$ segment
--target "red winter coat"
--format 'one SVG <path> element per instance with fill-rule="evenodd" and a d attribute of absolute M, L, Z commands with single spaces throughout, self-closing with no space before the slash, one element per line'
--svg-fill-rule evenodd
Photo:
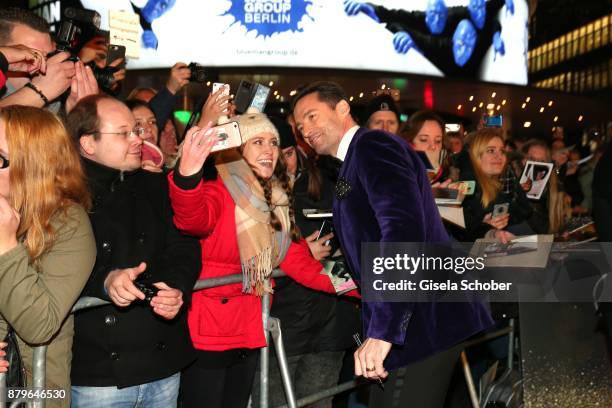
<path fill-rule="evenodd" d="M 174 182 L 173 173 L 168 176 L 172 206 L 174 213 L 174 222 L 178 229 L 190 235 L 200 237 L 202 252 L 202 268 L 200 279 L 224 276 L 241 273 L 241 268 L 235 221 L 235 204 L 229 192 L 220 178 L 214 181 L 201 181 L 194 190 L 181 190 Z M 260 348 L 266 345 L 263 329 L 261 298 L 251 294 L 242 294 L 242 284 L 238 283 L 194 292 L 188 314 L 188 322 L 193 343 L 196 349 L 218 351 L 239 348 Z M 329 278 L 321 273 L 322 265 L 311 256 L 306 242 L 302 240 L 298 243 L 292 242 L 280 267 L 286 274 L 299 283 L 310 288 L 331 293 L 336 293 Z"/>

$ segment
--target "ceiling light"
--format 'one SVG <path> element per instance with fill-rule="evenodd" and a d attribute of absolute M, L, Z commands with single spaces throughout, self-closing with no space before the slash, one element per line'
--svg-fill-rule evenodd
<path fill-rule="evenodd" d="M 504 99 L 504 101 L 503 99 L 501 104 L 504 105 L 506 104 L 506 99 Z"/>
<path fill-rule="evenodd" d="M 474 97 L 472 94 L 469 98 L 469 101 L 473 101 Z"/>
<path fill-rule="evenodd" d="M 531 122 L 530 121 L 526 121 L 525 123 L 524 121 L 523 127 L 525 128 L 529 128 L 531 126 Z"/>

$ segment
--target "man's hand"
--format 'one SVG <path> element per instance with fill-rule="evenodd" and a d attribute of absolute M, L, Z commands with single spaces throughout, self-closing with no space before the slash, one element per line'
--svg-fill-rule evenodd
<path fill-rule="evenodd" d="M 181 156 L 178 169 L 180 175 L 187 177 L 195 174 L 199 172 L 211 151 L 212 148 L 218 139 L 215 130 L 211 129 L 212 123 L 209 122 L 206 126 L 202 128 L 195 126 L 188 131 L 182 144 L 181 151 Z"/>
<path fill-rule="evenodd" d="M 112 302 L 116 305 L 122 307 L 127 307 L 136 299 L 144 300 L 145 296 L 134 284 L 133 282 L 137 277 L 139 275 L 146 270 L 146 263 L 141 262 L 137 267 L 113 270 L 105 279 L 104 286 Z"/>
<path fill-rule="evenodd" d="M 46 71 L 46 57 L 39 51 L 20 44 L 18 45 L 0 47 L 0 51 L 5 57 L 9 65 L 9 71 L 18 72 L 26 72 L 30 74 L 40 73 L 44 74 Z"/>
<path fill-rule="evenodd" d="M 355 370 L 355 375 L 376 380 L 377 378 L 384 379 L 388 376 L 388 372 L 384 368 L 383 363 L 389 352 L 391 350 L 392 344 L 386 341 L 372 338 L 367 338 L 365 342 L 354 352 Z"/>
<path fill-rule="evenodd" d="M 114 72 L 113 75 L 114 80 L 111 86 L 111 90 L 115 91 L 118 87 L 120 82 L 124 80 L 126 76 L 126 69 L 125 67 L 121 67 L 121 68 Z M 119 66 L 124 62 L 124 58 L 118 58 L 107 65 L 111 67 L 115 68 Z"/>
<path fill-rule="evenodd" d="M 317 240 L 316 238 L 319 232 L 320 231 L 315 231 L 305 239 L 308 245 L 311 253 L 314 258 L 319 261 L 330 256 L 331 252 L 331 245 L 325 245 L 325 242 L 333 238 L 333 232 L 321 237 Z"/>
<path fill-rule="evenodd" d="M 17 236 L 17 232 L 20 222 L 20 215 L 9 203 L 4 197 L 0 196 L 0 255 L 1 255 L 9 251 L 18 245 Z"/>
<path fill-rule="evenodd" d="M 67 52 L 61 52 L 47 59 L 46 71 L 44 75 L 37 75 L 32 79 L 32 83 L 46 96 L 49 101 L 52 101 L 64 93 L 71 85 L 73 77 L 76 75 L 75 64 L 74 62 L 67 60 L 71 55 Z"/>
<path fill-rule="evenodd" d="M 183 294 L 181 290 L 170 288 L 165 282 L 159 282 L 154 284 L 159 290 L 156 296 L 152 298 L 150 304 L 156 314 L 168 320 L 173 319 L 178 313 L 183 303 Z"/>
<path fill-rule="evenodd" d="M 171 68 L 170 75 L 166 85 L 168 90 L 173 94 L 175 94 L 180 91 L 183 87 L 189 83 L 189 79 L 191 75 L 191 71 L 185 63 L 178 62 Z"/>
<path fill-rule="evenodd" d="M 484 216 L 483 222 L 492 226 L 493 228 L 498 229 L 504 229 L 508 224 L 509 218 L 509 214 L 500 215 L 495 217 L 493 217 L 491 213 L 489 213 Z"/>
<path fill-rule="evenodd" d="M 8 371 L 8 367 L 9 367 L 8 361 L 5 360 L 4 357 L 6 354 L 6 352 L 2 350 L 7 346 L 7 343 L 1 342 L 0 343 L 0 375 L 1 373 L 5 373 Z"/>
<path fill-rule="evenodd" d="M 77 61 L 75 64 L 75 69 L 76 75 L 72 78 L 70 95 L 66 101 L 66 109 L 68 113 L 72 110 L 77 103 L 83 98 L 90 95 L 98 94 L 99 90 L 98 85 L 92 70 L 89 66 L 84 66 L 83 62 Z"/>
<path fill-rule="evenodd" d="M 230 115 L 230 96 L 226 95 L 222 96 L 222 92 L 224 91 L 224 87 L 222 87 L 215 92 L 209 94 L 201 112 L 201 117 L 198 123 L 199 126 L 211 122 L 215 125 L 218 123 L 219 118 L 223 115 Z"/>

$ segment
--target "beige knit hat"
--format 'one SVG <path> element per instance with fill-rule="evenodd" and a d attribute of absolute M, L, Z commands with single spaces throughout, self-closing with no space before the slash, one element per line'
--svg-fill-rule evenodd
<path fill-rule="evenodd" d="M 280 142 L 280 137 L 277 129 L 264 113 L 260 113 L 258 109 L 251 107 L 244 114 L 231 118 L 238 122 L 243 144 L 258 134 L 266 132 L 275 135 Z"/>

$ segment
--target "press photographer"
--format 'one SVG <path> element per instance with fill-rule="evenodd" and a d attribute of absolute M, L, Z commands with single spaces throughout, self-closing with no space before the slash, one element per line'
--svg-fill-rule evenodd
<path fill-rule="evenodd" d="M 29 11 L 16 8 L 7 8 L 0 11 L 0 47 L 22 45 L 35 50 L 43 56 L 47 56 L 45 72 L 28 73 L 11 71 L 10 66 L 7 75 L 8 79 L 3 90 L 0 90 L 0 108 L 14 104 L 38 107 L 45 107 L 55 113 L 61 112 L 62 96 L 70 89 L 65 101 L 65 108 L 68 113 L 82 97 L 99 92 L 97 83 L 91 68 L 84 65 L 79 61 L 75 62 L 70 59 L 70 53 L 62 51 L 54 54 L 56 47 L 51 37 L 48 24 L 44 19 Z"/>

